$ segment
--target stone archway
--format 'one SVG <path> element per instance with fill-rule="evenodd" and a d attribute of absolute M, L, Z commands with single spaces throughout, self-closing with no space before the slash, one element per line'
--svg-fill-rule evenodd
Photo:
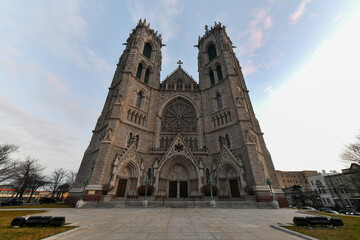
<path fill-rule="evenodd" d="M 243 192 L 243 188 L 242 184 L 241 177 L 240 178 L 241 173 L 240 169 L 234 164 L 226 161 L 221 164 L 218 169 L 218 177 L 219 191 L 219 195 L 226 196 L 234 198 L 240 198 L 240 193 Z"/>
<path fill-rule="evenodd" d="M 108 195 L 112 195 L 118 197 L 127 197 L 130 195 L 137 195 L 137 189 L 139 180 L 140 169 L 138 165 L 133 161 L 126 161 L 122 162 L 118 165 L 114 167 L 112 181 L 111 179 L 110 186 L 112 186 L 112 190 L 108 193 Z"/>
<path fill-rule="evenodd" d="M 174 198 L 185 198 L 199 195 L 199 191 L 200 187 L 199 170 L 196 164 L 188 158 L 182 155 L 175 155 L 168 159 L 163 162 L 159 167 L 159 173 L 156 179 L 156 183 L 157 195 L 165 197 Z"/>

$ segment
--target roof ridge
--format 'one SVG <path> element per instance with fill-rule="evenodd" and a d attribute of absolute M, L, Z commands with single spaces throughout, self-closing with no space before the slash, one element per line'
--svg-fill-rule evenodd
<path fill-rule="evenodd" d="M 166 76 L 166 78 L 161 82 L 164 82 L 168 80 L 174 73 L 180 69 L 181 70 L 192 80 L 197 83 L 193 77 L 183 68 L 182 67 L 180 64 L 178 67 L 169 74 Z"/>

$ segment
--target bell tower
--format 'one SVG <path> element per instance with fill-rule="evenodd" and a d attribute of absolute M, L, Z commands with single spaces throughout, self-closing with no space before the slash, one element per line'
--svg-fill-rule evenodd
<path fill-rule="evenodd" d="M 243 163 L 244 167 L 244 171 L 243 176 L 246 181 L 246 186 L 242 186 L 244 190 L 250 195 L 254 194 L 258 201 L 270 201 L 269 189 L 266 183 L 267 177 L 271 178 L 275 191 L 281 198 L 283 193 L 279 186 L 271 157 L 266 147 L 260 127 L 253 110 L 249 95 L 241 69 L 239 62 L 233 50 L 234 47 L 226 32 L 226 27 L 220 23 L 216 23 L 212 28 L 205 26 L 205 34 L 198 41 L 198 67 L 200 88 L 202 92 L 202 99 L 204 106 L 204 123 L 207 141 L 213 160 L 215 166 L 221 157 L 221 152 L 224 147 L 228 148 L 237 159 Z M 214 167 L 212 174 L 216 175 L 218 170 Z"/>
<path fill-rule="evenodd" d="M 89 146 L 85 152 L 75 183 L 72 190 L 73 194 L 79 193 L 85 179 L 89 178 L 89 183 L 86 188 L 85 195 L 89 199 L 97 199 L 103 192 L 108 190 L 108 186 L 111 181 L 114 159 L 119 159 L 122 154 L 130 148 L 135 149 L 140 166 L 149 147 L 147 143 L 152 139 L 152 134 L 148 131 L 153 129 L 152 123 L 154 116 L 149 113 L 150 107 L 156 99 L 149 97 L 155 95 L 160 85 L 160 76 L 162 56 L 161 54 L 162 40 L 161 34 L 151 29 L 149 24 L 144 21 L 140 20 L 135 28 L 133 29 L 124 45 L 126 46 L 119 60 L 104 106 L 93 133 Z M 132 192 L 136 192 L 137 180 L 140 184 L 140 178 L 144 171 L 143 167 L 137 167 L 137 171 L 134 175 L 139 176 L 135 182 L 128 183 L 127 189 Z"/>

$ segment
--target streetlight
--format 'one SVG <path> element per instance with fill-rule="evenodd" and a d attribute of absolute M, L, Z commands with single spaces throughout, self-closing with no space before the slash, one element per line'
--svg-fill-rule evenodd
<path fill-rule="evenodd" d="M 146 187 L 145 194 L 145 198 L 143 202 L 143 207 L 146 208 L 148 206 L 147 195 L 148 184 L 150 183 L 150 180 L 148 176 L 147 176 L 145 180 Z"/>
<path fill-rule="evenodd" d="M 279 205 L 277 201 L 275 200 L 272 189 L 272 183 L 269 177 L 267 177 L 266 182 L 266 183 L 269 187 L 271 192 L 272 198 L 272 204 L 274 208 L 279 208 Z"/>
<path fill-rule="evenodd" d="M 86 187 L 89 181 L 89 178 L 88 177 L 84 179 L 83 191 L 82 192 L 80 200 L 82 201 L 83 199 L 84 194 L 85 190 Z"/>
<path fill-rule="evenodd" d="M 147 176 L 145 180 L 146 187 L 145 194 L 145 202 L 147 199 L 147 193 L 148 185 L 150 182 L 150 180 L 148 176 Z"/>
<path fill-rule="evenodd" d="M 210 186 L 211 199 L 210 203 L 210 207 L 216 208 L 215 207 L 216 205 L 214 199 L 213 201 L 213 196 L 212 187 L 213 181 L 211 177 L 212 176 L 209 176 L 208 183 Z"/>
<path fill-rule="evenodd" d="M 212 187 L 213 181 L 211 177 L 212 176 L 209 176 L 208 183 L 210 186 L 211 200 L 212 202 L 213 200 L 213 196 Z"/>

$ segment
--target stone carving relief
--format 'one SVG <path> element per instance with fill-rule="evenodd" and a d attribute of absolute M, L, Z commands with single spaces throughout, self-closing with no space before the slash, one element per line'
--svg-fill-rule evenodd
<path fill-rule="evenodd" d="M 197 132 L 197 123 L 196 112 L 194 108 L 188 101 L 184 99 L 179 97 L 170 102 L 165 108 L 163 113 L 161 127 L 161 131 L 166 132 Z"/>
<path fill-rule="evenodd" d="M 113 129 L 109 128 L 104 138 L 104 141 L 110 141 L 110 143 L 113 139 L 112 132 L 112 130 Z"/>
<path fill-rule="evenodd" d="M 168 175 L 168 179 L 178 180 L 179 179 L 187 179 L 189 178 L 187 170 L 182 166 L 178 164 L 179 165 L 175 165 L 170 171 Z"/>
<path fill-rule="evenodd" d="M 257 143 L 257 139 L 256 135 L 253 131 L 249 129 L 247 135 L 247 143 L 255 143 L 255 144 Z"/>

